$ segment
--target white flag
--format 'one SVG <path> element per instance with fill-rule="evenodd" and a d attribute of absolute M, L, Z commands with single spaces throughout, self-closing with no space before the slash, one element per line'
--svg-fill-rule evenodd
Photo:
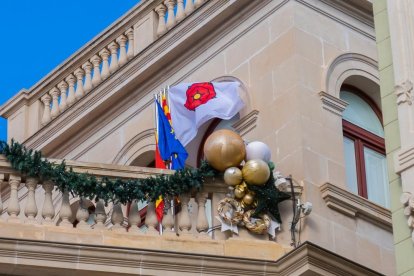
<path fill-rule="evenodd" d="M 239 89 L 240 83 L 236 82 L 205 82 L 201 83 L 183 83 L 170 87 L 169 94 L 170 109 L 172 122 L 176 137 L 185 146 L 196 136 L 198 128 L 204 123 L 213 118 L 230 119 L 238 113 L 243 108 L 244 104 L 239 95 Z"/>

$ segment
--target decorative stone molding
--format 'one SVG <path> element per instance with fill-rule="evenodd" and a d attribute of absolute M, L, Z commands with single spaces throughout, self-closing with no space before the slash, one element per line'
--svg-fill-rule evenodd
<path fill-rule="evenodd" d="M 232 125 L 233 128 L 242 136 L 246 135 L 248 133 L 253 130 L 256 126 L 259 113 L 259 111 L 255 110 L 253 110 L 248 114 Z"/>
<path fill-rule="evenodd" d="M 411 235 L 413 243 L 414 241 L 414 197 L 411 193 L 407 192 L 403 192 L 401 196 L 400 197 L 400 201 L 405 207 L 403 212 L 406 217 L 407 215 L 407 222 L 408 226 L 411 230 L 412 234 Z"/>
<path fill-rule="evenodd" d="M 397 104 L 399 105 L 404 103 L 408 103 L 408 105 L 411 105 L 413 101 L 413 97 L 412 92 L 413 88 L 413 84 L 411 81 L 407 80 L 402 83 L 398 85 L 395 86 L 395 93 L 397 96 Z"/>
<path fill-rule="evenodd" d="M 394 157 L 394 162 L 395 172 L 399 174 L 400 174 L 404 171 L 414 166 L 414 146 L 411 147 L 399 150 L 397 153 Z"/>
<path fill-rule="evenodd" d="M 348 103 L 342 100 L 323 91 L 319 92 L 319 93 L 323 106 L 324 109 L 342 117 L 342 113 L 345 109 L 348 104 Z"/>
<path fill-rule="evenodd" d="M 330 208 L 348 216 L 353 217 L 360 217 L 365 219 L 391 232 L 392 230 L 392 226 L 391 211 L 368 200 L 364 198 L 343 189 L 330 183 L 326 183 L 320 187 L 322 197 L 325 201 L 326 205 Z"/>

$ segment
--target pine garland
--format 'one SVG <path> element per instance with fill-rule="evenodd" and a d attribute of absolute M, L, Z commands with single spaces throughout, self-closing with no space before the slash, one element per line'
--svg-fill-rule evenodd
<path fill-rule="evenodd" d="M 214 177 L 219 173 L 215 170 L 204 161 L 200 168 L 186 168 L 180 171 L 176 171 L 171 175 L 159 175 L 143 179 L 132 179 L 110 178 L 106 177 L 98 178 L 92 174 L 74 172 L 71 167 L 66 166 L 64 159 L 60 164 L 53 163 L 42 157 L 41 151 L 29 150 L 24 146 L 13 140 L 10 145 L 3 141 L 0 141 L 0 154 L 3 154 L 11 164 L 12 168 L 18 171 L 23 175 L 27 177 L 35 177 L 42 181 L 53 181 L 60 192 L 66 191 L 70 192 L 73 196 L 85 197 L 97 201 L 101 199 L 107 204 L 109 202 L 125 204 L 134 200 L 141 201 L 155 201 L 160 195 L 164 197 L 175 196 L 195 190 L 201 190 L 206 177 Z"/>

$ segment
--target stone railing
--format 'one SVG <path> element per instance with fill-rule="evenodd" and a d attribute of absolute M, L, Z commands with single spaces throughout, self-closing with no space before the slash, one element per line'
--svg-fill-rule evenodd
<path fill-rule="evenodd" d="M 148 248 L 162 250 L 184 251 L 234 256 L 255 257 L 264 257 L 248 252 L 238 252 L 237 245 L 244 242 L 250 245 L 258 244 L 266 254 L 265 259 L 272 259 L 285 253 L 288 249 L 272 241 L 268 241 L 267 236 L 254 236 L 240 233 L 239 238 L 234 241 L 228 233 L 220 232 L 216 207 L 218 202 L 225 197 L 228 191 L 226 185 L 217 180 L 206 182 L 202 191 L 181 195 L 175 200 L 165 199 L 164 216 L 160 225 L 157 219 L 154 202 L 150 202 L 146 205 L 132 202 L 126 206 L 119 204 L 105 206 L 102 201 L 95 202 L 91 199 L 74 197 L 68 193 L 62 193 L 56 190 L 54 183 L 47 181 L 40 183 L 38 179 L 27 177 L 20 175 L 12 169 L 4 157 L 0 156 L 0 188 L 3 204 L 0 197 L 0 238 L 16 238 L 52 241 L 66 241 L 76 243 L 90 243 L 108 246 L 123 244 L 128 247 Z M 169 173 L 173 171 L 147 168 L 113 165 L 97 164 L 67 161 L 68 165 L 78 172 L 84 172 L 101 177 L 141 178 L 162 173 Z M 142 241 L 139 243 L 130 243 L 131 239 Z M 175 202 L 177 208 L 172 208 L 170 202 Z M 200 240 L 205 244 L 201 248 Z M 177 210 L 177 215 L 172 211 Z"/>
<path fill-rule="evenodd" d="M 97 51 L 89 58 L 82 57 L 83 63 L 68 74 L 55 80 L 55 85 L 48 91 L 42 95 L 40 99 L 43 104 L 42 111 L 41 125 L 44 126 L 57 117 L 67 109 L 73 105 L 102 82 L 113 74 L 137 54 L 134 51 L 134 35 L 140 40 L 140 34 L 134 32 L 134 24 L 137 22 L 131 22 L 130 27 L 115 39 Z M 203 4 L 206 0 L 195 0 L 193 4 L 192 0 L 187 0 L 184 8 L 184 0 L 166 0 L 154 9 L 158 18 L 158 26 L 156 29 L 156 36 L 158 37 L 164 34 L 189 15 L 197 8 Z"/>

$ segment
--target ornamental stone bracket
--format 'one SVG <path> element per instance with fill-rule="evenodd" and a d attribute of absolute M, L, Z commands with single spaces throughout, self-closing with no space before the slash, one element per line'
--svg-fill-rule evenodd
<path fill-rule="evenodd" d="M 235 130 L 237 132 L 243 137 L 244 136 L 255 128 L 257 124 L 257 120 L 259 115 L 259 111 L 255 110 L 253 110 L 248 114 L 232 125 L 232 126 Z"/>
<path fill-rule="evenodd" d="M 362 197 L 352 193 L 330 183 L 325 183 L 320 188 L 321 194 L 326 204 L 326 206 L 334 210 L 350 217 L 359 217 L 368 221 L 388 231 L 392 232 L 392 222 L 390 210 L 376 204 Z"/>
<path fill-rule="evenodd" d="M 399 150 L 394 156 L 394 163 L 395 171 L 398 175 L 410 168 L 414 166 L 414 146 L 412 146 L 407 148 Z"/>
<path fill-rule="evenodd" d="M 411 193 L 407 192 L 403 192 L 400 198 L 400 201 L 405 207 L 403 211 L 404 215 L 407 216 L 407 224 L 411 231 L 411 236 L 413 243 L 414 241 L 414 231 L 413 233 L 414 227 L 414 197 Z"/>
<path fill-rule="evenodd" d="M 323 91 L 319 92 L 319 93 L 323 106 L 324 109 L 337 115 L 342 117 L 342 113 L 345 109 L 348 104 L 348 103 L 330 94 Z"/>
<path fill-rule="evenodd" d="M 408 105 L 411 105 L 413 101 L 413 97 L 412 93 L 413 87 L 413 83 L 409 80 L 407 80 L 402 83 L 398 85 L 395 86 L 395 93 L 397 96 L 397 104 L 399 105 L 404 103 L 408 103 Z"/>

